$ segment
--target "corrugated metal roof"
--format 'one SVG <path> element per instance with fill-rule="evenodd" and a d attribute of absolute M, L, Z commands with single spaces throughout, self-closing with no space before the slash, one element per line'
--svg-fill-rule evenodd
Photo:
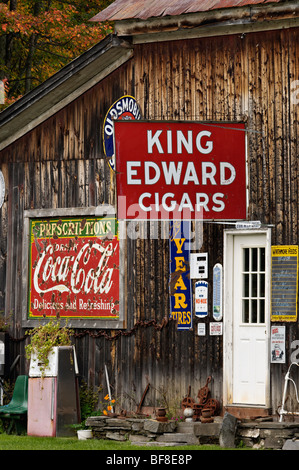
<path fill-rule="evenodd" d="M 286 0 L 115 0 L 112 4 L 92 18 L 91 21 L 107 21 L 105 20 L 117 21 L 129 19 L 141 19 L 145 20 L 152 17 L 175 16 L 189 13 L 204 12 L 212 10 L 227 8 L 240 7 L 260 4 L 277 3 L 281 3 Z"/>

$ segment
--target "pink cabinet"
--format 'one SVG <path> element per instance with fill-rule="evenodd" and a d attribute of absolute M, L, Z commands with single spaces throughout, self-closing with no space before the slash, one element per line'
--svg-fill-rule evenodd
<path fill-rule="evenodd" d="M 78 372 L 75 351 L 73 347 L 57 347 L 51 359 L 50 364 L 44 377 L 43 377 L 36 361 L 32 360 L 30 365 L 28 385 L 28 411 L 27 434 L 36 436 L 61 437 L 74 435 L 74 431 L 71 426 L 80 422 L 80 409 L 78 383 Z"/>

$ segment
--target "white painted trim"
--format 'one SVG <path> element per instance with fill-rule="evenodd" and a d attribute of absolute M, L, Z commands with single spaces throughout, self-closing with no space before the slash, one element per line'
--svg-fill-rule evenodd
<path fill-rule="evenodd" d="M 233 387 L 233 319 L 232 313 L 233 305 L 233 258 L 234 236 L 265 234 L 266 238 L 266 278 L 265 285 L 267 294 L 265 308 L 267 312 L 267 324 L 266 324 L 268 344 L 268 362 L 269 366 L 266 384 L 266 408 L 270 408 L 270 329 L 270 292 L 271 270 L 271 228 L 266 229 L 254 230 L 224 230 L 224 248 L 223 271 L 223 290 L 224 294 L 223 303 L 223 307 L 224 311 L 223 316 L 223 400 L 223 406 L 234 406 L 232 393 Z"/>

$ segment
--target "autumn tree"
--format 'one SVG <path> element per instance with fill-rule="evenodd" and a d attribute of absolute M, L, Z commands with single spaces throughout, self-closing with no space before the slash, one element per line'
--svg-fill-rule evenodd
<path fill-rule="evenodd" d="M 112 30 L 110 23 L 95 23 L 89 22 L 90 18 L 109 5 L 114 0 L 88 0 L 84 2 L 77 0 L 7 0 L 0 3 L 0 80 L 4 81 L 7 93 L 5 102 L 6 106 L 44 81 L 50 76 L 73 59 L 97 43 Z"/>

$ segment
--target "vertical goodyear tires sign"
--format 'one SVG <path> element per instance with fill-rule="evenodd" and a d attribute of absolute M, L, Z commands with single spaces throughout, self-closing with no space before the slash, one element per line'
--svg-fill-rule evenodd
<path fill-rule="evenodd" d="M 104 120 L 103 129 L 103 140 L 104 152 L 109 162 L 110 167 L 115 171 L 114 146 L 114 121 L 118 119 L 123 120 L 137 120 L 141 119 L 141 113 L 140 108 L 135 99 L 135 98 L 129 95 L 124 95 L 119 99 L 112 104 L 107 113 Z"/>
<path fill-rule="evenodd" d="M 190 266 L 189 259 L 190 255 L 191 221 L 171 221 L 170 224 L 170 306 L 170 317 L 177 321 L 177 328 L 180 330 L 189 330 L 192 326 L 192 294 L 190 274 Z"/>

